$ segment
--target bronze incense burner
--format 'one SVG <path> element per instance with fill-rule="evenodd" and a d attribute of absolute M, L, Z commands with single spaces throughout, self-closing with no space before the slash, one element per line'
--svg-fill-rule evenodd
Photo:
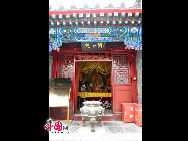
<path fill-rule="evenodd" d="M 95 132 L 94 124 L 96 120 L 97 121 L 98 119 L 98 126 L 102 126 L 101 124 L 102 116 L 104 115 L 105 107 L 104 109 L 101 105 L 102 102 L 96 101 L 87 101 L 82 103 L 84 103 L 84 106 L 81 108 L 80 108 L 83 124 L 83 126 L 86 126 L 86 120 L 90 121 L 91 125 L 91 132 Z"/>

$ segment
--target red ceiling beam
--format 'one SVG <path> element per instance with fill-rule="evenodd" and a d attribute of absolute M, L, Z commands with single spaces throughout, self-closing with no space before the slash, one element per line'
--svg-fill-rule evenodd
<path fill-rule="evenodd" d="M 61 11 L 49 11 L 49 16 L 52 16 L 52 14 L 58 15 L 59 14 L 65 15 L 68 14 L 72 15 L 74 13 L 78 14 L 81 13 L 85 14 L 88 13 L 92 14 L 93 13 L 99 14 L 100 13 L 112 13 L 116 12 L 121 13 L 121 12 L 130 13 L 128 12 L 132 13 L 136 13 L 137 12 L 142 13 L 142 9 L 121 9 L 123 10 L 119 9 L 96 9 L 94 10 L 75 10 Z"/>

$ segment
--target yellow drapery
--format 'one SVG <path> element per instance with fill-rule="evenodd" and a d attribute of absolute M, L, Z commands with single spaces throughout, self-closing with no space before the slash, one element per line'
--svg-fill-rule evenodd
<path fill-rule="evenodd" d="M 94 92 L 107 92 L 108 88 L 106 87 L 110 87 L 110 80 L 111 66 L 111 62 L 85 62 L 83 63 L 79 62 L 78 65 L 78 75 L 79 81 L 82 81 L 87 82 L 93 85 L 93 88 Z M 87 89 L 90 90 L 90 85 L 87 85 Z M 104 85 L 104 88 L 100 88 L 100 85 Z M 104 75 L 106 76 L 103 76 Z M 108 75 L 110 76 L 107 76 Z"/>
<path fill-rule="evenodd" d="M 78 66 L 78 72 L 81 73 L 79 72 L 86 74 L 92 72 L 94 70 L 96 70 L 97 74 L 99 72 L 102 74 L 109 74 L 111 69 L 111 62 L 86 62 L 82 63 L 79 63 Z"/>
<path fill-rule="evenodd" d="M 110 74 L 111 68 L 111 62 L 85 62 L 83 63 L 78 63 L 78 72 L 79 80 L 82 81 L 83 79 L 82 74 L 86 74 L 90 73 L 95 70 L 96 70 L 97 73 L 106 74 L 104 75 Z M 99 82 L 103 83 L 102 81 L 102 77 L 101 79 L 99 78 L 100 79 Z M 93 79 L 92 78 L 94 77 L 89 78 L 92 79 L 92 83 L 94 83 Z"/>

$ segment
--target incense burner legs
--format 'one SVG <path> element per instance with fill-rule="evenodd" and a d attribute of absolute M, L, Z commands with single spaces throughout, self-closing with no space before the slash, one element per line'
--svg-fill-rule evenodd
<path fill-rule="evenodd" d="M 95 132 L 95 129 L 94 124 L 96 120 L 96 118 L 92 118 L 90 119 L 91 127 L 91 132 Z"/>
<path fill-rule="evenodd" d="M 102 126 L 101 121 L 101 119 L 99 119 L 98 122 L 98 126 L 101 127 Z"/>
<path fill-rule="evenodd" d="M 86 119 L 82 118 L 83 124 L 83 125 L 81 126 L 86 127 Z"/>

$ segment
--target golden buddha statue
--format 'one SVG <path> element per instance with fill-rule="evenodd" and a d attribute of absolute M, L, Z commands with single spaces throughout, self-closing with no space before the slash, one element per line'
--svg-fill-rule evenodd
<path fill-rule="evenodd" d="M 94 91 L 97 92 L 102 92 L 102 89 L 100 87 L 101 83 L 102 85 L 103 83 L 102 75 L 96 72 L 91 78 L 91 83 L 92 83 L 94 87 Z"/>
<path fill-rule="evenodd" d="M 100 91 L 100 86 L 99 88 L 100 85 L 98 80 L 96 80 L 96 84 L 95 82 L 94 87 L 95 91 Z"/>

